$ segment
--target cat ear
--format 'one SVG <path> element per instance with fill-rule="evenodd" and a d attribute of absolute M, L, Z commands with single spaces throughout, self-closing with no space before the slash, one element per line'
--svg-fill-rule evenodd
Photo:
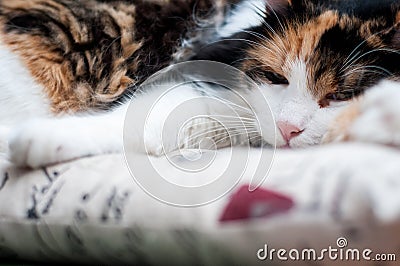
<path fill-rule="evenodd" d="M 266 2 L 266 10 L 267 14 L 272 12 L 273 11 L 280 14 L 285 12 L 289 6 L 290 6 L 294 3 L 292 2 L 299 2 L 295 0 L 269 0 L 267 1 Z"/>
<path fill-rule="evenodd" d="M 265 0 L 266 4 L 266 9 L 265 11 L 267 15 L 272 14 L 280 16 L 291 16 L 290 12 L 291 13 L 301 14 L 302 13 L 310 11 L 308 10 L 314 8 L 320 4 L 319 1 L 315 0 Z"/>
<path fill-rule="evenodd" d="M 204 60 L 215 61 L 223 63 L 230 65 L 235 65 L 236 62 L 244 56 L 245 50 L 249 47 L 249 43 L 245 40 L 251 41 L 252 37 L 254 37 L 249 34 L 244 32 L 239 32 L 226 39 L 223 39 L 207 45 L 201 46 L 189 60 Z"/>

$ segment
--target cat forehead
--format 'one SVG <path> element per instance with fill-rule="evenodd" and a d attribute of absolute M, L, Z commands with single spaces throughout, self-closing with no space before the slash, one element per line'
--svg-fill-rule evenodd
<path fill-rule="evenodd" d="M 327 11 L 322 14 L 303 23 L 296 21 L 283 25 L 282 22 L 275 26 L 275 29 L 265 29 L 270 32 L 269 37 L 262 41 L 260 46 L 253 47 L 249 53 L 260 58 L 261 61 L 269 61 L 264 63 L 270 63 L 275 61 L 280 67 L 285 62 L 281 62 L 282 59 L 286 59 L 286 61 L 293 61 L 295 58 L 307 61 L 317 46 L 323 34 L 328 30 L 332 28 L 340 22 L 338 12 L 332 11 Z"/>
<path fill-rule="evenodd" d="M 304 18 L 274 19 L 270 24 L 268 21 L 257 29 L 257 45 L 251 45 L 247 51 L 248 56 L 263 65 L 268 66 L 279 73 L 289 71 L 293 61 L 299 60 L 310 63 L 315 63 L 323 57 L 326 64 L 329 64 L 329 59 L 332 58 L 332 62 L 343 61 L 342 56 L 349 55 L 357 46 L 360 52 L 384 47 L 388 45 L 388 31 L 395 29 L 393 22 L 389 22 L 385 19 L 381 17 L 365 20 L 347 14 L 343 14 L 336 10 L 327 10 L 322 12 L 318 15 L 314 15 Z M 378 53 L 372 53 L 362 59 L 366 59 L 378 56 Z M 395 33 L 391 38 L 397 38 Z"/>

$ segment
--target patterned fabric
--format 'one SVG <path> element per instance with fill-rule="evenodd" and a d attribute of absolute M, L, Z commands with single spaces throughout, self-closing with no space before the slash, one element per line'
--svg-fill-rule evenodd
<path fill-rule="evenodd" d="M 159 202 L 141 190 L 129 173 L 122 155 L 108 155 L 83 159 L 34 171 L 15 169 L 3 160 L 0 166 L 0 259 L 26 259 L 40 261 L 83 262 L 101 264 L 168 265 L 259 265 L 280 264 L 278 259 L 260 261 L 257 257 L 257 252 L 264 247 L 293 249 L 337 247 L 337 238 L 345 238 L 348 247 L 364 249 L 369 247 L 374 253 L 397 253 L 397 262 L 380 262 L 379 265 L 398 265 L 400 241 L 399 235 L 400 229 L 400 151 L 387 147 L 357 144 L 347 144 L 294 151 L 278 151 L 268 178 L 261 188 L 251 193 L 246 190 L 255 166 L 250 152 L 249 165 L 240 184 L 227 195 L 216 202 L 197 208 L 178 208 Z M 338 265 L 336 261 L 326 259 L 317 265 Z M 377 265 L 375 261 L 365 261 L 360 265 Z M 219 150 L 225 157 L 230 155 L 226 150 Z M 297 262 L 309 266 L 309 261 Z M 346 265 L 354 265 L 354 262 L 342 262 Z"/>
<path fill-rule="evenodd" d="M 232 196 L 230 201 L 227 205 L 220 219 L 221 222 L 224 222 L 238 220 L 244 220 L 253 218 L 266 217 L 290 210 L 294 204 L 291 198 L 289 198 L 281 194 L 270 191 L 260 188 L 252 192 L 248 191 L 249 183 L 243 186 Z"/>

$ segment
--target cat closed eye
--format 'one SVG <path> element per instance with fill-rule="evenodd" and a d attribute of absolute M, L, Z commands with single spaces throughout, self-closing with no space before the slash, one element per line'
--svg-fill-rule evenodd
<path fill-rule="evenodd" d="M 326 100 L 333 101 L 347 101 L 357 96 L 361 93 L 361 91 L 355 90 L 342 90 L 344 91 L 340 91 L 333 93 L 328 93 L 325 97 Z"/>
<path fill-rule="evenodd" d="M 289 81 L 283 76 L 279 74 L 269 71 L 265 71 L 264 70 L 263 75 L 271 84 L 278 85 L 288 85 L 289 83 Z"/>

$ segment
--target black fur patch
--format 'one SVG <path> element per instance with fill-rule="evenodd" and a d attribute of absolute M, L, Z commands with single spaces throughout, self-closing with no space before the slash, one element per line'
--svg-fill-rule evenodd
<path fill-rule="evenodd" d="M 236 65 L 240 64 L 240 60 L 245 56 L 246 49 L 250 47 L 250 42 L 254 42 L 254 37 L 248 33 L 242 32 L 233 35 L 232 36 L 201 47 L 196 51 L 196 55 L 191 58 L 191 60 L 206 60 L 215 61 L 235 66 Z"/>
<path fill-rule="evenodd" d="M 350 0 L 352 1 L 346 0 L 326 0 L 322 1 L 314 1 L 320 5 L 326 6 L 333 9 L 338 10 L 343 13 L 351 14 L 365 19 L 378 16 L 381 16 L 389 18 L 393 17 L 392 9 L 397 5 L 399 5 L 399 0 Z"/>
<path fill-rule="evenodd" d="M 136 19 L 135 32 L 136 41 L 143 40 L 143 46 L 138 55 L 139 65 L 137 73 L 131 73 L 138 77 L 141 82 L 155 72 L 165 67 L 170 63 L 173 54 L 180 45 L 182 40 L 185 38 L 188 30 L 193 29 L 194 24 L 191 18 L 193 10 L 202 13 L 211 8 L 211 2 L 195 7 L 195 1 L 185 1 L 190 3 L 184 3 L 184 0 L 173 0 L 166 6 L 159 4 L 149 3 L 144 1 L 137 4 L 136 9 L 138 15 Z"/>

